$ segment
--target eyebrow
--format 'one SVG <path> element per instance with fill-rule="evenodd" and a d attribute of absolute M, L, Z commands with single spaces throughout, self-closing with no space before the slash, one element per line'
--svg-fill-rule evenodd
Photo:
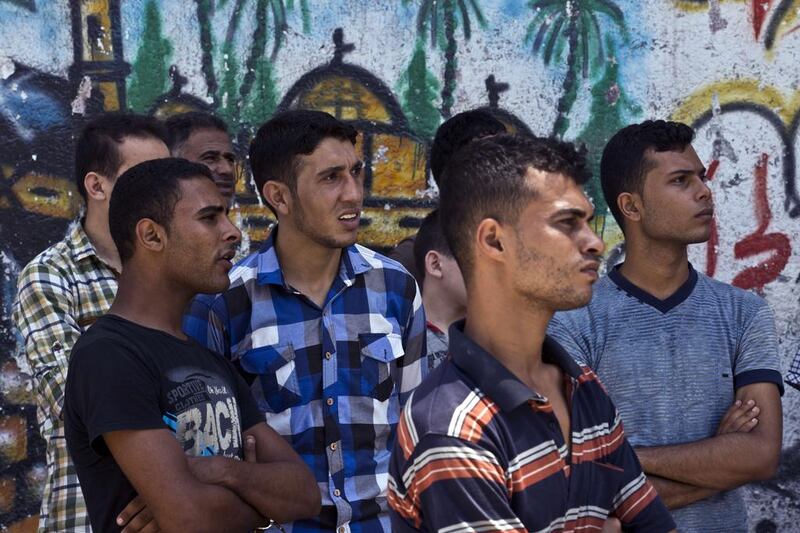
<path fill-rule="evenodd" d="M 701 176 L 705 175 L 707 170 L 703 166 L 699 171 L 695 169 L 678 169 L 673 171 L 668 174 L 668 176 L 677 175 L 689 174 L 696 173 Z"/>
<path fill-rule="evenodd" d="M 558 211 L 553 214 L 551 218 L 556 218 L 560 216 L 570 215 L 574 216 L 578 218 L 586 218 L 588 214 L 587 221 L 592 221 L 594 218 L 594 212 L 592 212 L 590 216 L 587 211 L 579 208 L 566 208 Z"/>
<path fill-rule="evenodd" d="M 231 151 L 216 150 L 210 149 L 212 150 L 207 150 L 201 153 L 201 157 L 208 155 L 219 155 L 221 154 L 226 156 L 228 155 L 235 156 L 235 154 Z"/>
<path fill-rule="evenodd" d="M 347 167 L 344 165 L 337 165 L 339 166 L 334 166 L 326 168 L 317 173 L 317 176 L 322 176 L 327 174 L 337 172 L 335 173 L 341 172 L 347 170 Z M 352 169 L 360 171 L 364 165 L 363 161 L 359 161 L 353 164 Z"/>
<path fill-rule="evenodd" d="M 205 207 L 204 207 L 197 211 L 196 216 L 201 217 L 211 214 L 223 213 L 227 210 L 220 205 L 210 205 Z"/>

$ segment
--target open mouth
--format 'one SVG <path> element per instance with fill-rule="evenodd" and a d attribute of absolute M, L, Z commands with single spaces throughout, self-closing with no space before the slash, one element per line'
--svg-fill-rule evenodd
<path fill-rule="evenodd" d="M 338 219 L 343 226 L 349 231 L 357 230 L 360 224 L 360 211 L 350 211 L 352 212 L 347 212 L 339 216 Z"/>
<path fill-rule="evenodd" d="M 229 266 L 232 265 L 233 260 L 235 256 L 235 251 L 233 250 L 229 250 L 220 256 L 220 261 L 226 262 Z"/>

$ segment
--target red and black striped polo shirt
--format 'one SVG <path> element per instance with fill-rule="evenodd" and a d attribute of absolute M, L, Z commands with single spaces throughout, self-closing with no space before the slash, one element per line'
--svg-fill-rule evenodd
<path fill-rule="evenodd" d="M 394 531 L 439 531 L 451 533 L 465 531 L 599 531 L 610 514 L 619 518 L 627 531 L 667 532 L 675 528 L 674 522 L 651 484 L 647 481 L 634 452 L 626 440 L 618 413 L 592 370 L 579 367 L 557 342 L 547 337 L 543 347 L 543 360 L 557 365 L 563 370 L 571 418 L 571 450 L 567 446 L 549 400 L 529 388 L 493 357 L 463 334 L 463 321 L 450 327 L 450 358 L 424 381 L 405 405 L 397 430 L 397 437 L 390 465 L 389 496 Z"/>

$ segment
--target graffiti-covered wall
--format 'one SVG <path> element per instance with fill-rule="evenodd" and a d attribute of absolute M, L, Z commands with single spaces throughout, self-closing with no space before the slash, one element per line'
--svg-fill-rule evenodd
<path fill-rule="evenodd" d="M 192 109 L 215 111 L 229 123 L 243 154 L 254 129 L 277 110 L 299 107 L 324 110 L 353 123 L 361 132 L 358 147 L 366 161 L 368 196 L 360 241 L 382 250 L 414 231 L 437 197 L 427 180 L 427 149 L 437 126 L 449 115 L 473 107 L 488 107 L 512 129 L 585 142 L 596 170 L 603 143 L 623 124 L 648 118 L 675 118 L 697 128 L 696 149 L 707 164 L 718 208 L 712 241 L 691 250 L 693 264 L 716 278 L 761 293 L 777 314 L 784 368 L 800 347 L 800 198 L 796 184 L 800 115 L 800 0 L 119 0 L 0 0 L 0 261 L 3 267 L 0 320 L 0 527 L 15 531 L 34 531 L 40 487 L 46 470 L 30 387 L 15 358 L 16 339 L 9 322 L 16 274 L 34 255 L 59 238 L 80 209 L 71 173 L 73 136 L 86 119 L 104 110 L 127 109 L 163 116 Z M 785 419 L 784 457 L 779 477 L 750 488 L 751 529 L 791 531 L 800 514 L 800 394 L 790 390 L 784 399 Z M 234 213 L 252 248 L 265 238 L 269 222 L 242 164 Z M 615 256 L 621 254 L 621 235 L 607 211 L 596 181 L 587 187 L 598 208 L 596 226 Z"/>

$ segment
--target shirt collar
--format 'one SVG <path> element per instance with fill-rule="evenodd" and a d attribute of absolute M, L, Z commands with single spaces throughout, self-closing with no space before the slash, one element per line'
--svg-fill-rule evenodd
<path fill-rule="evenodd" d="M 74 261 L 77 263 L 91 257 L 97 257 L 96 249 L 89 238 L 80 220 L 77 220 L 71 224 L 67 234 L 67 241 Z"/>
<path fill-rule="evenodd" d="M 279 262 L 275 246 L 275 239 L 277 235 L 278 227 L 276 224 L 259 252 L 257 264 L 257 280 L 260 285 L 278 285 L 290 290 L 290 288 L 286 282 Z M 338 277 L 348 286 L 352 285 L 358 275 L 370 270 L 372 266 L 356 245 L 351 245 L 344 249 L 341 257 Z"/>
<path fill-rule="evenodd" d="M 465 320 L 451 324 L 449 331 L 449 351 L 455 364 L 464 372 L 504 411 L 509 412 L 529 401 L 545 402 L 546 398 L 527 386 L 493 356 L 463 333 Z M 583 373 L 581 369 L 555 339 L 545 336 L 542 352 L 543 361 L 557 365 L 578 385 L 578 378 Z"/>
<path fill-rule="evenodd" d="M 687 280 L 670 296 L 662 300 L 652 295 L 634 284 L 624 277 L 620 270 L 621 264 L 616 266 L 608 272 L 608 277 L 618 288 L 641 302 L 654 308 L 662 313 L 666 313 L 679 305 L 691 296 L 692 292 L 698 281 L 698 274 L 690 263 L 688 264 L 689 272 Z"/>

